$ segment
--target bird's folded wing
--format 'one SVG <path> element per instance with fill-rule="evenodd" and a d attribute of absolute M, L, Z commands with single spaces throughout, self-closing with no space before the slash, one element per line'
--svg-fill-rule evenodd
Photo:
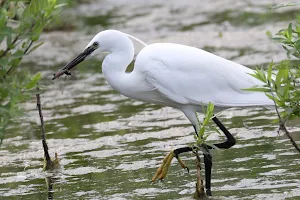
<path fill-rule="evenodd" d="M 179 104 L 186 104 L 205 105 L 210 102 L 214 103 L 216 106 L 223 107 L 272 105 L 272 101 L 266 97 L 264 93 L 243 91 L 243 89 L 263 84 L 248 74 L 253 72 L 252 70 L 238 64 L 206 52 L 202 56 L 202 60 L 198 59 L 192 60 L 183 56 L 181 58 L 175 57 L 174 59 L 166 58 L 152 58 L 143 69 L 146 76 L 146 81 L 162 95 Z"/>

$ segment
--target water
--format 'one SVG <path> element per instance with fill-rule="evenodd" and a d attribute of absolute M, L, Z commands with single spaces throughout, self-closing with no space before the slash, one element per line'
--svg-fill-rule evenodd
<path fill-rule="evenodd" d="M 285 57 L 284 53 L 278 45 L 271 42 L 265 34 L 266 29 L 274 33 L 285 26 L 295 13 L 300 11 L 297 7 L 278 10 L 273 13 L 266 13 L 265 6 L 278 1 L 240 2 L 232 1 L 190 1 L 186 3 L 179 1 L 166 2 L 158 1 L 118 1 L 96 1 L 80 4 L 66 11 L 69 18 L 76 20 L 75 25 L 80 28 L 71 32 L 51 32 L 44 35 L 45 45 L 26 60 L 36 65 L 28 64 L 34 72 L 42 70 L 43 82 L 47 89 L 41 96 L 46 127 L 48 143 L 51 155 L 57 152 L 63 167 L 62 171 L 54 174 L 42 172 L 43 154 L 40 136 L 38 112 L 35 107 L 35 99 L 25 104 L 28 117 L 15 123 L 9 130 L 0 151 L 0 199 L 44 199 L 48 197 L 58 199 L 190 199 L 195 189 L 196 172 L 195 165 L 195 158 L 191 153 L 183 154 L 182 158 L 190 169 L 189 175 L 174 161 L 164 183 L 150 183 L 151 179 L 166 153 L 172 149 L 185 146 L 194 142 L 192 133 L 193 129 L 182 113 L 177 110 L 132 100 L 120 95 L 108 86 L 101 72 L 100 61 L 87 61 L 77 68 L 72 78 L 66 80 L 62 79 L 53 83 L 50 79 L 53 73 L 83 48 L 92 35 L 101 30 L 108 28 L 118 29 L 135 35 L 148 43 L 164 41 L 186 44 L 206 49 L 216 54 L 246 65 L 262 65 L 272 60 L 279 61 Z M 237 145 L 228 150 L 213 150 L 213 168 L 212 187 L 213 195 L 219 199 L 300 199 L 300 157 L 286 138 L 276 133 L 277 126 L 272 124 L 272 120 L 276 118 L 275 112 L 262 108 L 231 109 L 222 113 L 219 118 L 237 138 Z M 299 141 L 299 121 L 294 121 L 288 125 L 294 138 Z M 224 140 L 223 136 L 214 133 L 209 139 L 211 143 Z M 51 193 L 47 190 L 47 185 L 52 187 Z M 136 44 L 137 51 L 141 48 Z"/>

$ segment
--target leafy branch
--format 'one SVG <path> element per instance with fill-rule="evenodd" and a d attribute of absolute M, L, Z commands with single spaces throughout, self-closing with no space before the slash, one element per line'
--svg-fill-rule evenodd
<path fill-rule="evenodd" d="M 209 102 L 205 109 L 204 105 L 202 108 L 204 114 L 204 118 L 202 122 L 199 119 L 199 117 L 197 113 L 195 111 L 195 115 L 196 115 L 199 127 L 199 131 L 197 133 L 194 137 L 196 141 L 196 147 L 200 147 L 204 145 L 203 144 L 211 146 L 213 145 L 211 144 L 207 144 L 206 141 L 206 140 L 213 131 L 218 133 L 220 134 L 219 130 L 214 126 L 213 127 L 212 120 L 211 120 L 214 116 L 214 104 L 210 102 Z M 209 133 L 208 131 L 209 129 Z"/>
<path fill-rule="evenodd" d="M 299 61 L 300 57 L 300 15 L 297 15 L 295 24 L 290 23 L 287 28 L 279 31 L 273 39 L 274 40 L 280 43 L 286 52 L 288 59 L 276 64 L 275 65 L 272 61 L 269 65 L 267 73 L 262 69 L 256 69 L 253 74 L 249 74 L 263 83 L 263 85 L 259 87 L 249 88 L 244 90 L 251 91 L 264 92 L 274 103 L 275 109 L 278 119 L 277 121 L 279 125 L 278 132 L 283 131 L 287 136 L 297 151 L 300 153 L 300 149 L 296 142 L 292 137 L 290 133 L 286 127 L 286 122 L 300 117 L 300 90 L 300 68 L 297 62 Z"/>
<path fill-rule="evenodd" d="M 40 73 L 33 76 L 27 72 L 24 68 L 21 68 L 21 62 L 23 57 L 29 54 L 41 45 L 42 43 L 35 44 L 38 40 L 42 32 L 44 27 L 48 25 L 52 20 L 54 16 L 58 14 L 64 4 L 58 4 L 56 0 L 9 0 L 0 0 L 0 83 L 0 146 L 4 137 L 4 134 L 12 119 L 24 114 L 20 105 L 20 103 L 26 101 L 32 96 L 35 85 L 40 78 Z"/>

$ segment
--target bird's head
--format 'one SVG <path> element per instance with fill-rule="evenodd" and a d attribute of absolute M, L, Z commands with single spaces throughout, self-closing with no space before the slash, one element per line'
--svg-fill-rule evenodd
<path fill-rule="evenodd" d="M 127 41 L 121 39 L 125 37 L 127 38 L 128 37 L 121 32 L 114 30 L 106 30 L 101 32 L 100 32 L 96 35 L 94 37 L 88 44 L 84 50 L 61 70 L 57 73 L 56 73 L 52 79 L 53 80 L 59 77 L 64 74 L 65 74 L 69 75 L 71 69 L 83 61 L 89 58 L 90 57 L 92 57 L 101 53 L 109 53 L 113 51 L 121 46 L 122 46 L 122 42 Z"/>

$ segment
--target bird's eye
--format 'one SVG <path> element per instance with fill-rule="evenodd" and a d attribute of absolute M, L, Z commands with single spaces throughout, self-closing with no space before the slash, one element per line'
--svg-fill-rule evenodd
<path fill-rule="evenodd" d="M 99 45 L 99 43 L 98 42 L 94 42 L 93 45 L 94 47 L 98 47 Z"/>

